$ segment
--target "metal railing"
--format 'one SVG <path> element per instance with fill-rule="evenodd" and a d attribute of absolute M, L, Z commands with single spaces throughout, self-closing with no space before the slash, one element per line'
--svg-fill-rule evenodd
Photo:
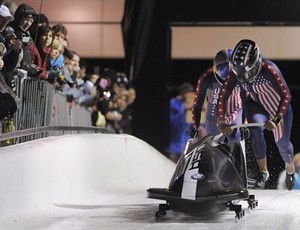
<path fill-rule="evenodd" d="M 54 134 L 69 132 L 87 131 L 92 132 L 103 132 L 108 133 L 107 129 L 93 127 L 91 120 L 91 111 L 75 102 L 67 103 L 66 96 L 62 92 L 55 90 L 54 86 L 48 82 L 43 80 L 27 77 L 26 72 L 22 71 L 15 77 L 16 87 L 16 93 L 20 100 L 17 111 L 14 115 L 14 121 L 15 131 L 8 133 L 4 133 L 0 136 L 1 146 L 11 145 L 45 137 Z M 9 143 L 4 143 L 9 139 Z"/>
<path fill-rule="evenodd" d="M 6 146 L 23 142 L 30 141 L 46 137 L 52 136 L 56 136 L 68 134 L 90 133 L 111 133 L 111 132 L 104 128 L 93 127 L 73 126 L 48 126 L 46 127 L 42 127 L 34 128 L 30 129 L 20 130 L 14 132 L 2 134 L 0 137 L 0 146 L 2 147 Z M 9 143 L 7 142 L 9 139 Z"/>

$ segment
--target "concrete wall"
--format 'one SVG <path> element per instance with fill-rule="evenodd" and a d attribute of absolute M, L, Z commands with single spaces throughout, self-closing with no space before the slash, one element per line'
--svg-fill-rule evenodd
<path fill-rule="evenodd" d="M 79 53 L 81 57 L 98 58 L 124 58 L 124 51 L 122 39 L 121 27 L 120 23 L 123 15 L 123 11 L 125 0 L 55 0 L 48 1 L 32 0 L 12 0 L 17 4 L 25 3 L 33 7 L 38 12 L 44 13 L 49 19 L 51 25 L 62 23 L 67 27 L 68 31 L 67 37 L 70 45 L 70 49 L 74 50 Z"/>
<path fill-rule="evenodd" d="M 43 1 L 42 7 L 40 0 L 14 0 L 16 4 L 25 3 L 32 6 L 39 12 L 41 8 L 41 12 L 48 16 L 52 25 L 60 22 L 66 25 L 69 31 L 68 38 L 70 42 L 70 47 L 79 53 L 82 57 L 95 58 L 124 58 L 124 52 L 121 29 L 120 23 L 122 19 L 125 0 L 72 0 L 50 1 Z M 259 45 L 265 57 L 272 59 L 290 59 L 294 60 L 300 58 L 300 46 L 298 41 L 300 40 L 300 28 L 296 26 L 292 27 L 279 26 L 275 27 L 231 26 L 227 27 L 205 26 L 199 27 L 172 27 L 172 58 L 182 58 L 211 59 L 220 49 L 227 48 L 233 48 L 240 39 L 247 38 L 255 40 Z"/>
<path fill-rule="evenodd" d="M 146 199 L 146 190 L 151 187 L 167 187 L 175 169 L 175 164 L 144 142 L 130 135 L 100 134 L 80 134 L 46 138 L 13 146 L 0 148 L 0 218 L 11 217 L 17 215 L 24 215 L 35 210 L 47 210 L 56 205 L 102 205 L 104 198 L 109 199 L 111 195 L 130 194 L 136 192 L 145 193 Z"/>
<path fill-rule="evenodd" d="M 271 59 L 290 60 L 300 59 L 300 46 L 299 42 L 300 38 L 300 27 L 286 27 L 282 26 L 272 27 L 266 27 L 248 26 L 244 27 L 240 26 L 218 27 L 216 26 L 210 27 L 204 26 L 206 27 L 172 27 L 172 58 L 196 58 L 211 59 L 220 50 L 224 48 L 233 48 L 242 39 L 252 39 L 259 45 L 264 57 Z"/>

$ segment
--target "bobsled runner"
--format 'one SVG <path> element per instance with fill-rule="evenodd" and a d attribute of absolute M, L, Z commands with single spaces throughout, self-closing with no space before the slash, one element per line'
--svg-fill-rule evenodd
<path fill-rule="evenodd" d="M 242 140 L 236 143 L 222 143 L 218 141 L 222 134 L 216 136 L 208 135 L 199 140 L 197 137 L 189 140 L 181 157 L 177 163 L 175 171 L 167 188 L 149 188 L 147 191 L 147 198 L 156 199 L 167 201 L 163 204 L 159 204 L 159 210 L 155 213 L 156 218 L 166 215 L 168 210 L 171 210 L 195 216 L 203 216 L 216 214 L 223 211 L 229 210 L 235 212 L 235 218 L 239 219 L 244 216 L 244 211 L 239 201 L 246 201 L 249 209 L 253 209 L 258 205 L 258 201 L 256 200 L 254 195 L 250 195 L 248 190 L 245 145 L 243 128 L 251 126 L 262 126 L 262 123 L 247 124 L 235 125 L 231 128 L 241 128 Z"/>

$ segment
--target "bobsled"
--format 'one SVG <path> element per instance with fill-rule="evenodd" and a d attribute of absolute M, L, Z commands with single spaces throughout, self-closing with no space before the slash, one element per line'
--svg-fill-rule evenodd
<path fill-rule="evenodd" d="M 245 213 L 240 201 L 246 201 L 250 209 L 254 208 L 258 205 L 258 201 L 256 200 L 254 195 L 249 194 L 248 188 L 248 184 L 245 148 L 245 133 L 243 130 L 250 126 L 262 126 L 264 123 L 253 123 L 251 124 L 232 125 L 231 129 L 240 128 L 241 132 L 241 141 L 234 143 L 228 143 L 220 142 L 218 138 L 222 137 L 222 133 L 216 136 L 208 135 L 200 139 L 197 136 L 189 140 L 181 157 L 178 161 L 173 175 L 167 188 L 149 188 L 147 191 L 147 197 L 153 199 L 163 200 L 167 202 L 159 205 L 159 210 L 155 213 L 155 217 L 159 218 L 167 214 L 168 210 L 179 212 L 195 216 L 204 216 L 211 215 L 228 210 L 235 212 L 235 217 L 239 219 L 243 217 Z"/>

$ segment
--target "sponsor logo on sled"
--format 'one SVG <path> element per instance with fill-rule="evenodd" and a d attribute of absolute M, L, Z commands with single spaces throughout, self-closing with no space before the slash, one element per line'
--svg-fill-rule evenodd
<path fill-rule="evenodd" d="M 202 145 L 198 147 L 194 150 L 192 158 L 192 162 L 191 162 L 189 170 L 194 170 L 199 168 L 199 165 L 202 158 L 202 154 L 204 150 L 204 145 Z"/>
<path fill-rule="evenodd" d="M 206 177 L 201 173 L 194 173 L 191 177 L 192 179 L 197 180 L 202 180 Z"/>

